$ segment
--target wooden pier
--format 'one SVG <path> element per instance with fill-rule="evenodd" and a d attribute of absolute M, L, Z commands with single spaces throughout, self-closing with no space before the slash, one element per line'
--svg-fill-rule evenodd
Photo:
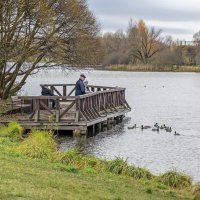
<path fill-rule="evenodd" d="M 21 113 L 17 115 L 17 121 L 26 129 L 38 128 L 39 129 L 67 130 L 73 131 L 74 135 L 88 135 L 88 130 L 91 129 L 94 135 L 94 131 L 101 132 L 105 126 L 109 126 L 114 123 L 120 123 L 123 119 L 124 115 L 131 110 L 125 98 L 125 88 L 115 87 L 97 86 L 89 85 L 88 88 L 91 93 L 79 96 L 73 96 L 75 91 L 75 84 L 45 84 L 45 86 L 48 86 L 56 96 L 19 96 L 23 103 L 31 105 L 25 109 L 21 109 Z M 56 109 L 51 109 L 51 101 L 53 98 L 56 102 Z"/>

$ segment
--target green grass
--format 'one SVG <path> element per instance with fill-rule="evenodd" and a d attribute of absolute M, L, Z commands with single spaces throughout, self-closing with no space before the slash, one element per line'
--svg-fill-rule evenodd
<path fill-rule="evenodd" d="M 64 199 L 73 200 L 78 199 L 82 200 L 87 199 L 123 199 L 146 200 L 163 200 L 188 199 L 182 197 L 178 193 L 169 191 L 162 191 L 158 189 L 153 185 L 150 189 L 148 184 L 138 182 L 131 178 L 122 176 L 120 177 L 113 174 L 92 172 L 88 169 L 80 170 L 74 167 L 61 164 L 56 164 L 45 162 L 41 160 L 36 160 L 26 159 L 23 157 L 19 157 L 0 154 L 0 163 L 1 167 L 0 172 L 0 199 L 33 199 L 37 200 L 52 199 L 59 200 Z"/>
<path fill-rule="evenodd" d="M 127 161 L 120 158 L 111 161 L 101 160 L 91 156 L 82 155 L 80 152 L 74 151 L 61 152 L 57 150 L 57 146 L 54 135 L 50 132 L 33 130 L 27 137 L 22 136 L 23 130 L 19 124 L 12 122 L 6 127 L 0 127 L 0 199 L 59 199 L 82 199 L 98 199 L 103 200 L 110 199 L 114 200 L 120 199 L 151 200 L 168 200 L 199 199 L 199 185 L 191 185 L 191 179 L 185 175 L 175 172 L 166 173 L 160 176 L 155 176 L 145 169 L 128 165 Z"/>

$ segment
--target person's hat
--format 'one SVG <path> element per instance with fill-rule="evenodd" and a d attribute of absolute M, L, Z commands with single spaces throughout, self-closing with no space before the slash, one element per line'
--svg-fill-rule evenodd
<path fill-rule="evenodd" d="M 82 73 L 80 76 L 86 78 L 85 74 Z"/>

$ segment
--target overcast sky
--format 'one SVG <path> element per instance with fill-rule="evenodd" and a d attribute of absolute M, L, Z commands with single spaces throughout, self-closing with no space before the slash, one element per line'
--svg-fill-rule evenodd
<path fill-rule="evenodd" d="M 163 29 L 163 35 L 171 35 L 174 39 L 187 40 L 192 40 L 194 33 L 200 30 L 200 0 L 88 0 L 89 7 L 94 13 L 101 24 L 102 32 L 113 32 L 119 29 L 126 30 L 130 19 L 136 21 L 143 18 L 148 26 L 153 26 L 159 29 Z"/>

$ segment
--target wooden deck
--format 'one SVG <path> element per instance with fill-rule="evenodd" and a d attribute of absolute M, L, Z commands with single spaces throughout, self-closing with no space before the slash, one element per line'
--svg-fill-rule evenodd
<path fill-rule="evenodd" d="M 25 104 L 29 103 L 30 105 L 29 112 L 25 111 L 16 115 L 16 119 L 19 123 L 23 125 L 25 129 L 30 129 L 34 128 L 43 129 L 48 129 L 80 131 L 81 134 L 87 134 L 88 127 L 93 126 L 103 126 L 108 125 L 114 121 L 120 122 L 125 114 L 131 110 L 125 98 L 125 88 L 114 87 L 96 86 L 88 86 L 88 89 L 92 92 L 87 94 L 79 96 L 74 97 L 75 85 L 73 84 L 56 84 L 52 85 L 44 85 L 51 88 L 52 92 L 58 96 L 18 96 Z M 54 99 L 56 102 L 56 109 L 51 109 L 51 99 Z M 6 123 L 6 121 L 1 121 L 1 123 Z"/>

